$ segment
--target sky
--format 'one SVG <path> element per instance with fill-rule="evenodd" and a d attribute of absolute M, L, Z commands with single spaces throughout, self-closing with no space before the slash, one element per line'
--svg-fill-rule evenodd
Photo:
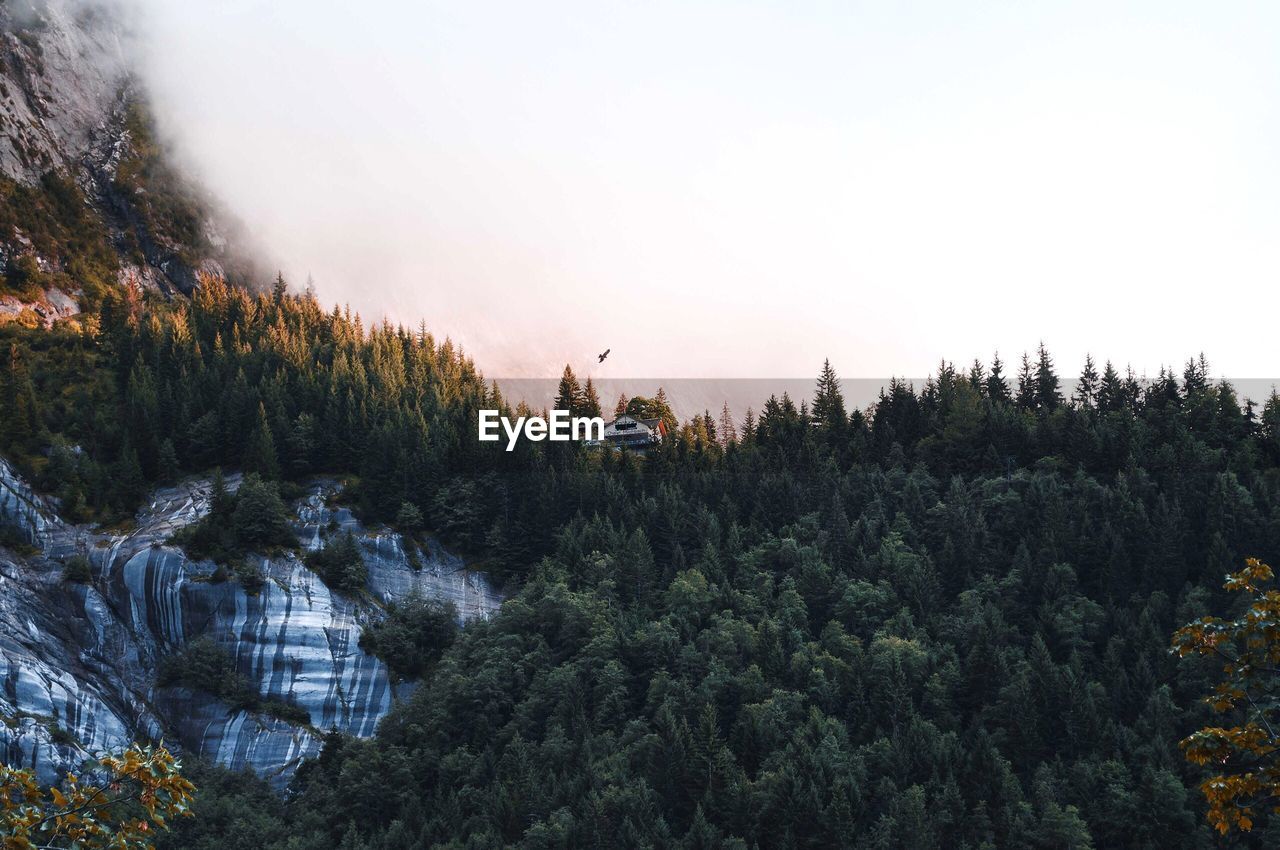
<path fill-rule="evenodd" d="M 266 244 L 296 286 L 312 275 L 323 301 L 348 303 L 365 317 L 428 327 L 459 342 L 489 377 L 553 377 L 567 364 L 599 377 L 797 377 L 815 375 L 826 357 L 846 378 L 927 374 L 943 358 L 962 363 L 1000 351 L 1007 363 L 1044 340 L 1065 374 L 1076 374 L 1086 352 L 1151 373 L 1205 351 L 1216 375 L 1280 378 L 1274 327 L 1280 285 L 1280 4 L 1157 1 L 1146 3 L 492 2 L 138 1 L 144 8 L 145 72 L 164 132 L 180 155 Z"/>

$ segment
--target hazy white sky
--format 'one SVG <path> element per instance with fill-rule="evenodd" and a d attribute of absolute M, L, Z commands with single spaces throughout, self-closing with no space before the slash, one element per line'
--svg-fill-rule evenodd
<path fill-rule="evenodd" d="M 1280 378 L 1274 323 L 1280 295 L 1280 3 L 1032 3 L 384 2 L 139 0 L 148 8 L 149 75 L 166 125 L 209 182 L 278 254 L 295 283 L 312 271 L 323 299 L 452 335 L 494 376 L 552 376 L 567 361 L 584 368 L 606 347 L 611 358 L 591 374 L 621 377 L 814 375 L 826 355 L 845 377 L 925 374 L 943 357 L 963 362 L 999 348 L 1009 362 L 1043 339 L 1072 375 L 1086 351 L 1151 371 L 1204 349 L 1218 374 Z"/>

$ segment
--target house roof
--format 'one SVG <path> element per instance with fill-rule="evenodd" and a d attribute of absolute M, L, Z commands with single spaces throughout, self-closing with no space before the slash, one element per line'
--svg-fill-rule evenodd
<path fill-rule="evenodd" d="M 656 418 L 648 419 L 637 419 L 631 416 L 623 415 L 605 425 L 605 438 L 626 439 L 652 439 L 653 435 L 663 433 L 662 421 Z"/>

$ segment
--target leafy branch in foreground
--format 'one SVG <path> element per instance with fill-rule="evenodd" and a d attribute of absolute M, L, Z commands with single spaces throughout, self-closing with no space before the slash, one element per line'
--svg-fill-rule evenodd
<path fill-rule="evenodd" d="M 134 745 L 120 754 L 104 756 L 95 764 L 95 774 L 100 772 L 103 783 L 69 774 L 62 787 L 40 788 L 32 771 L 0 765 L 0 845 L 6 850 L 31 850 L 52 847 L 150 849 L 156 830 L 167 830 L 170 818 L 189 815 L 195 786 L 181 775 L 181 765 L 164 746 L 148 747 Z"/>
<path fill-rule="evenodd" d="M 1208 804 L 1207 819 L 1224 835 L 1234 827 L 1249 832 L 1259 811 L 1280 814 L 1280 741 L 1276 734 L 1280 724 L 1280 590 L 1263 587 L 1274 579 L 1272 568 L 1257 559 L 1248 559 L 1243 570 L 1229 575 L 1224 588 L 1253 597 L 1245 614 L 1229 622 L 1212 616 L 1192 622 L 1175 633 L 1172 646 L 1181 658 L 1192 654 L 1222 658 L 1224 678 L 1206 700 L 1218 713 L 1231 713 L 1238 721 L 1236 725 L 1205 727 L 1180 742 L 1187 760 L 1200 765 L 1213 764 L 1221 771 L 1205 780 L 1200 787 Z"/>

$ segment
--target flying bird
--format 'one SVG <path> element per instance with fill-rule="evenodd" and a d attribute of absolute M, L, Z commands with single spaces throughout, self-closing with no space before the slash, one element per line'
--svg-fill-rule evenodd
<path fill-rule="evenodd" d="M 598 362 L 602 364 L 609 354 L 612 349 L 606 349 L 605 352 L 598 355 Z"/>

